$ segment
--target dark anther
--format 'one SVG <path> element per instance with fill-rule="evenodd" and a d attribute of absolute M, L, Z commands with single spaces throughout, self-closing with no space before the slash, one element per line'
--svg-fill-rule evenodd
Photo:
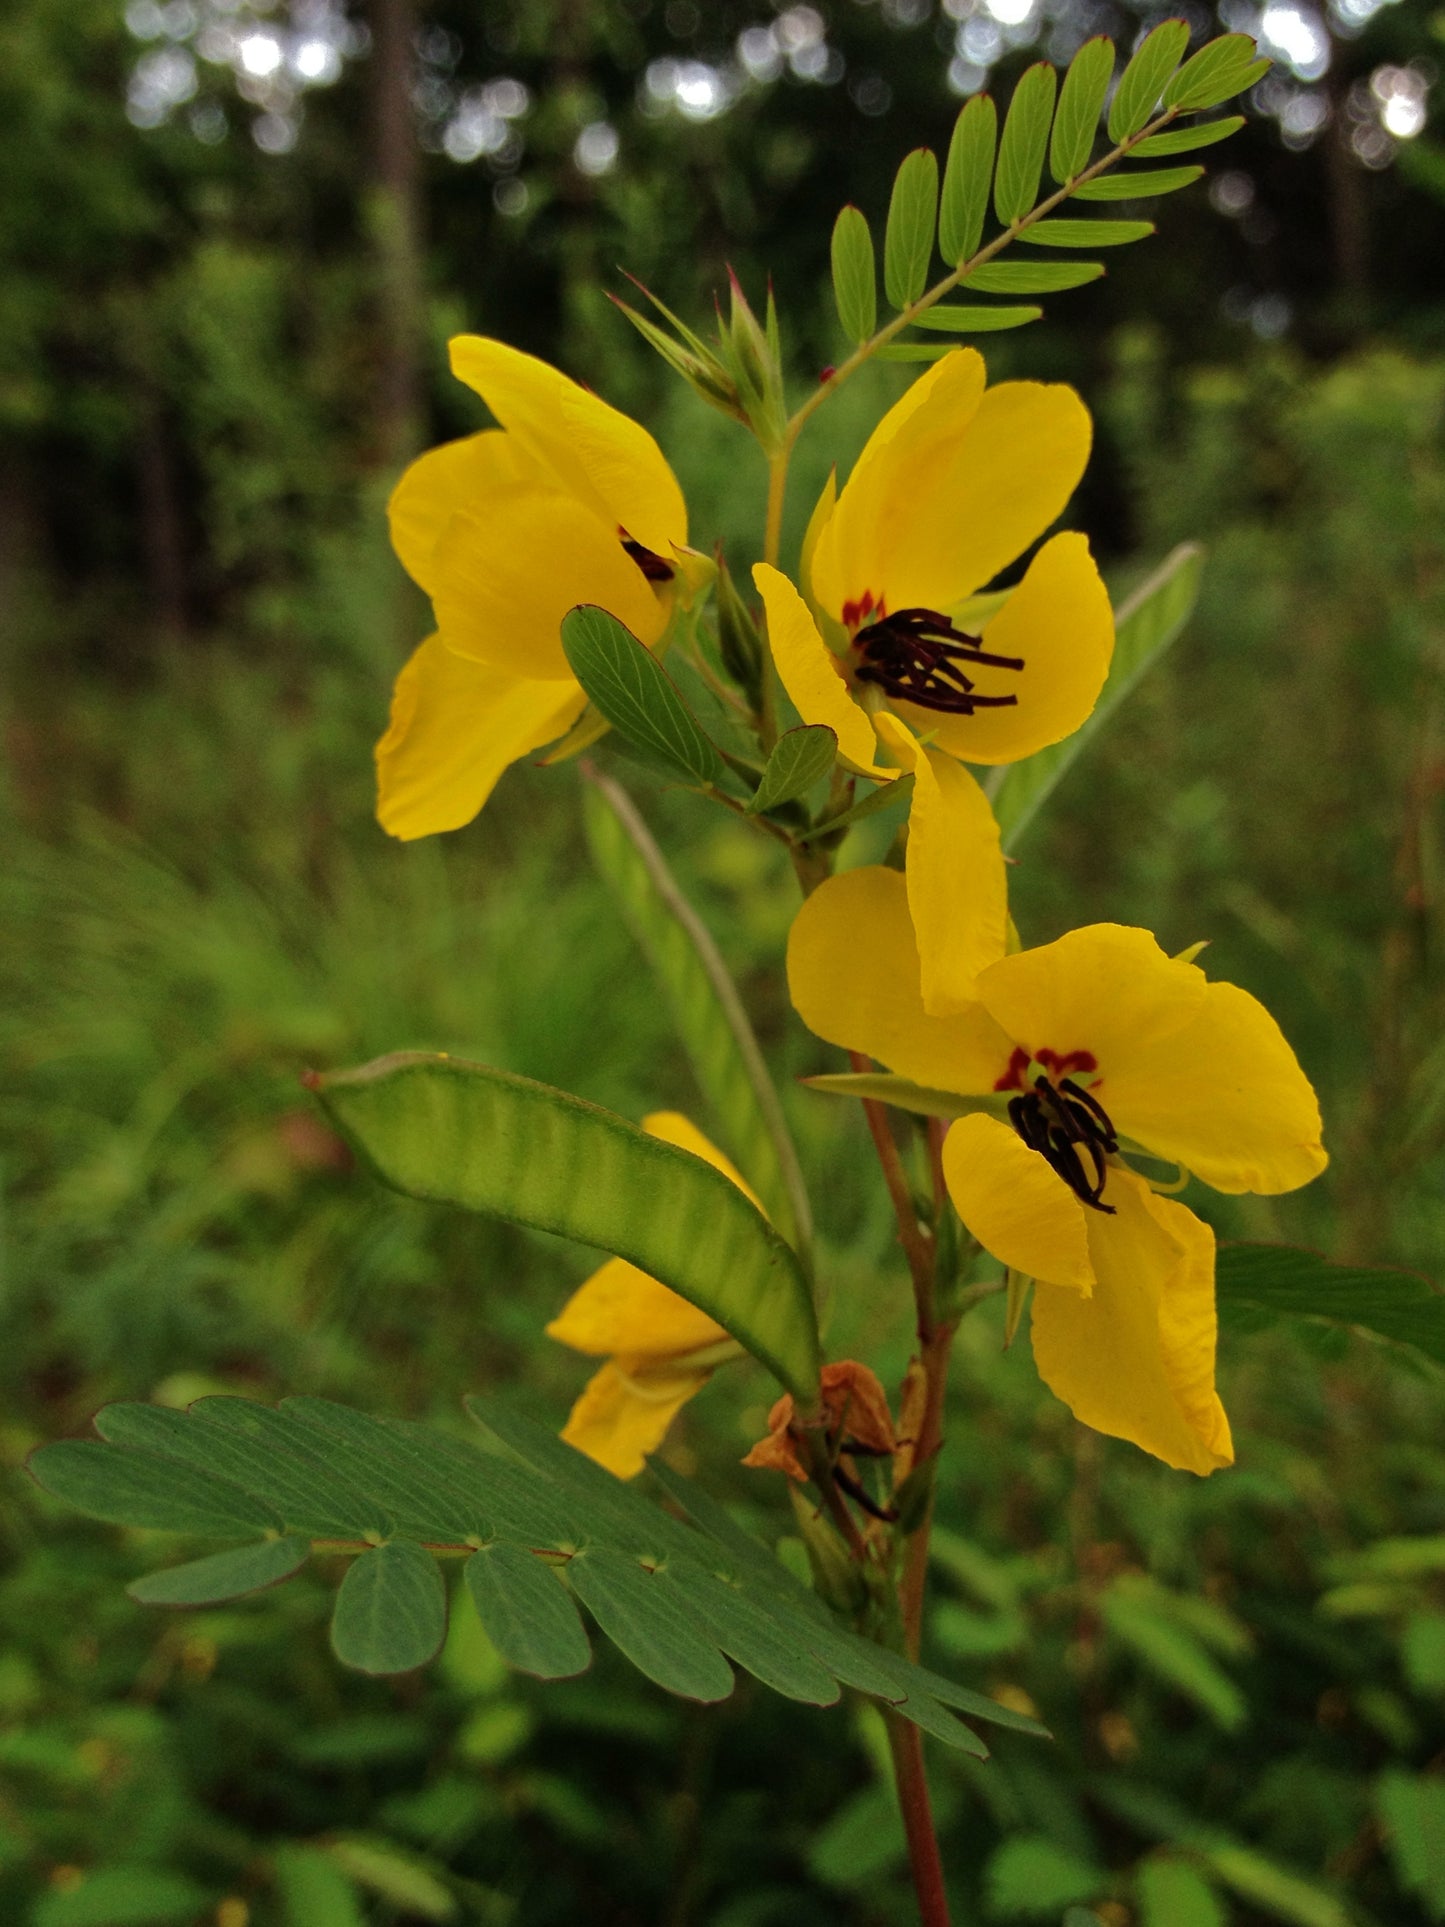
<path fill-rule="evenodd" d="M 955 628 L 942 613 L 924 608 L 905 608 L 859 630 L 853 640 L 862 662 L 855 672 L 858 681 L 877 684 L 888 696 L 934 710 L 967 715 L 980 708 L 1016 705 L 1018 695 L 990 696 L 977 694 L 967 669 L 977 666 L 1019 671 L 1024 667 L 1023 659 L 984 652 L 981 639 Z"/>
<path fill-rule="evenodd" d="M 1115 1208 L 1102 1202 L 1108 1155 L 1118 1151 L 1118 1140 L 1110 1118 L 1095 1098 L 1071 1078 L 1063 1078 L 1057 1086 L 1045 1074 L 1035 1077 L 1033 1090 L 1009 1100 L 1008 1118 L 1025 1144 L 1042 1155 L 1084 1205 L 1110 1215 Z"/>
<path fill-rule="evenodd" d="M 648 581 L 658 583 L 669 581 L 674 578 L 675 570 L 667 561 L 624 533 L 621 538 L 621 545 L 630 558 L 634 561 Z"/>

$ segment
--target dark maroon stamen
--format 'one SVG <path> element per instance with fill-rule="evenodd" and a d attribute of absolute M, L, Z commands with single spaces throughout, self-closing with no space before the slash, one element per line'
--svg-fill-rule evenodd
<path fill-rule="evenodd" d="M 1111 1121 L 1098 1100 L 1071 1078 L 1065 1076 L 1056 1084 L 1043 1074 L 1035 1077 L 1033 1089 L 1008 1101 L 1008 1115 L 1017 1133 L 1028 1147 L 1040 1153 L 1085 1206 L 1112 1215 L 1115 1208 L 1101 1202 L 1107 1169 L 1106 1156 L 1118 1152 L 1118 1139 Z"/>
<path fill-rule="evenodd" d="M 648 581 L 656 583 L 671 581 L 676 573 L 673 566 L 622 531 L 621 545 L 630 558 L 634 561 Z"/>
<path fill-rule="evenodd" d="M 934 710 L 967 715 L 980 708 L 1016 705 L 1018 695 L 980 696 L 964 667 L 990 667 L 1018 671 L 1024 667 L 1023 659 L 984 652 L 980 638 L 957 629 L 942 613 L 924 608 L 904 608 L 859 630 L 853 640 L 862 662 L 855 671 L 856 681 L 877 684 L 890 697 Z"/>

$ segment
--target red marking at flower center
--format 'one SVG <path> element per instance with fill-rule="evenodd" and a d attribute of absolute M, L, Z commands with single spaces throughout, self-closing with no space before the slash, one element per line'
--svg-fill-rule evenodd
<path fill-rule="evenodd" d="M 1026 1089 L 1025 1074 L 1031 1061 L 1039 1063 L 1055 1082 L 1078 1073 L 1093 1073 L 1098 1071 L 1097 1059 L 1089 1050 L 1077 1050 L 1061 1054 L 1045 1047 L 1032 1052 L 1022 1047 L 1016 1047 L 1011 1054 L 1007 1069 L 993 1087 L 996 1092 Z"/>
<path fill-rule="evenodd" d="M 842 612 L 843 625 L 851 632 L 855 631 L 866 623 L 880 621 L 886 616 L 886 600 L 880 596 L 876 601 L 871 590 L 866 590 L 859 599 L 845 601 Z"/>

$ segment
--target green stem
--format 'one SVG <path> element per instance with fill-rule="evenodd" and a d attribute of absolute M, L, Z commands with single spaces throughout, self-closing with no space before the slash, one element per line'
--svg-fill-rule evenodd
<path fill-rule="evenodd" d="M 950 1915 L 924 1765 L 921 1730 L 890 1707 L 884 1711 L 893 1767 L 918 1902 L 921 1927 L 949 1927 Z"/>

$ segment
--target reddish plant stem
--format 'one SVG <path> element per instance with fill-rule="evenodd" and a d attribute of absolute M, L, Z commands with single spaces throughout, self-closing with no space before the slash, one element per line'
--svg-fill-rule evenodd
<path fill-rule="evenodd" d="M 922 1359 L 925 1375 L 925 1404 L 912 1462 L 915 1469 L 932 1461 L 941 1449 L 943 1441 L 943 1411 L 950 1350 L 956 1325 L 945 1323 L 936 1327 L 923 1347 Z M 931 1492 L 923 1519 L 906 1542 L 899 1595 L 906 1651 L 911 1659 L 918 1660 L 934 1506 Z"/>
<path fill-rule="evenodd" d="M 895 1212 L 900 1242 L 908 1262 L 918 1308 L 920 1341 L 926 1343 L 932 1328 L 933 1270 L 932 1239 L 920 1225 L 898 1148 L 888 1121 L 885 1105 L 865 1098 L 863 1108 Z M 865 1053 L 849 1052 L 849 1061 L 854 1073 L 866 1074 L 873 1069 L 872 1061 Z"/>
<path fill-rule="evenodd" d="M 924 1766 L 921 1730 L 890 1708 L 884 1714 L 920 1915 L 921 1927 L 949 1927 L 950 1914 Z"/>

